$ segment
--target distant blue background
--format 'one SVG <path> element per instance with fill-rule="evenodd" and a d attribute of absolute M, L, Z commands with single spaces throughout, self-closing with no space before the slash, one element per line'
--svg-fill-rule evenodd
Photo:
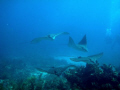
<path fill-rule="evenodd" d="M 111 49 L 111 47 L 112 43 L 108 44 L 106 44 L 106 32 L 107 28 L 111 28 L 113 41 L 114 41 L 116 35 L 120 33 L 120 0 L 17 0 L 13 1 L 1 0 L 0 3 L 0 56 L 11 57 L 17 56 L 18 57 L 26 57 L 51 56 L 83 56 L 81 55 L 86 56 L 96 54 L 102 52 L 104 52 L 104 56 L 98 61 L 101 63 L 108 63 L 117 65 L 120 64 L 120 45 L 115 45 L 114 49 Z M 56 38 L 55 41 L 43 41 L 37 44 L 30 44 L 30 41 L 34 38 L 56 33 L 65 32 L 63 31 L 69 32 L 71 37 L 73 38 L 76 43 L 78 43 L 86 33 L 87 37 L 87 45 L 89 52 L 87 53 L 79 51 L 77 51 L 67 46 L 69 36 L 65 35 L 66 36 L 62 35 Z"/>

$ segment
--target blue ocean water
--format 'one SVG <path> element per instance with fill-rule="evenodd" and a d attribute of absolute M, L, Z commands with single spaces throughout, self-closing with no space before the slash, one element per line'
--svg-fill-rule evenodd
<path fill-rule="evenodd" d="M 56 56 L 87 56 L 96 54 L 102 52 L 104 53 L 103 57 L 99 60 L 99 63 L 102 63 L 118 65 L 120 64 L 120 40 L 116 40 L 116 36 L 120 36 L 120 6 L 119 4 L 120 0 L 33 0 L 19 0 L 13 1 L 4 0 L 0 1 L 0 56 L 3 57 L 25 57 L 23 58 L 28 59 L 32 58 L 33 60 L 40 56 L 48 57 L 49 56 L 55 57 Z M 82 38 L 86 33 L 87 38 L 87 42 L 88 52 L 85 52 L 77 51 L 67 46 L 68 40 L 70 35 L 74 40 L 77 44 Z M 58 37 L 53 41 L 41 41 L 40 43 L 34 44 L 30 44 L 30 41 L 35 38 L 47 35 L 50 34 L 59 33 L 61 32 L 68 32 L 71 34 L 69 35 L 62 35 Z M 115 45 L 113 47 L 113 45 L 115 41 Z"/>
<path fill-rule="evenodd" d="M 120 0 L 0 0 L 0 90 L 4 90 L 3 87 L 7 90 L 11 90 L 13 89 L 7 89 L 15 85 L 15 83 L 9 84 L 9 80 L 17 81 L 15 82 L 23 80 L 22 84 L 24 87 L 24 80 L 32 75 L 37 76 L 41 76 L 41 74 L 37 71 L 41 71 L 37 68 L 50 68 L 57 69 L 55 67 L 71 65 L 72 64 L 77 66 L 82 65 L 86 65 L 86 62 L 74 62 L 70 60 L 70 57 L 79 57 L 79 58 L 97 54 L 103 52 L 103 56 L 97 60 L 100 65 L 104 64 L 103 71 L 105 66 L 110 64 L 119 68 L 120 68 Z M 76 44 L 80 42 L 84 35 L 86 35 L 88 52 L 79 51 L 72 48 L 68 46 L 69 36 L 73 38 L 73 39 Z M 68 31 L 69 35 L 60 35 L 55 38 L 55 40 L 43 40 L 38 43 L 31 44 L 31 41 L 39 37 L 43 37 L 50 34 L 56 34 Z M 54 77 L 48 76 L 47 80 L 48 80 Z M 56 70 L 51 74 L 56 74 Z M 27 89 L 25 86 L 26 90 L 33 90 L 31 89 Z M 36 90 L 42 90 L 40 89 L 33 89 Z M 42 89 L 45 90 L 50 90 L 48 89 Z M 70 90 L 70 89 L 64 89 L 65 90 Z M 71 89 L 72 90 L 77 90 L 75 89 Z M 18 89 L 14 89 L 14 90 L 18 90 Z M 33 79 L 28 80 L 34 80 Z M 107 66 L 110 67 L 112 66 Z"/>
<path fill-rule="evenodd" d="M 119 63 L 113 59 L 120 58 L 119 55 L 119 45 L 115 45 L 113 50 L 111 48 L 112 44 L 118 34 L 120 35 L 120 30 L 119 32 L 120 27 L 119 22 L 120 24 L 120 9 L 119 0 L 114 0 L 116 1 L 110 0 L 85 0 L 87 1 L 81 0 L 51 0 L 53 1 L 45 0 L 25 0 L 9 1 L 5 0 L 5 1 L 1 0 L 3 1 L 0 1 L 0 52 L 1 56 L 6 56 L 4 57 L 11 56 L 16 56 L 20 57 L 25 56 L 34 56 L 36 57 L 40 55 L 45 55 L 46 57 L 49 55 L 68 55 L 88 55 L 95 54 L 100 52 L 104 52 L 104 55 L 102 59 L 106 58 L 103 60 L 99 61 L 102 62 L 106 61 L 107 63 L 112 62 Z M 76 43 L 80 41 L 82 37 L 86 34 L 87 36 L 87 44 L 89 51 L 88 53 L 81 52 L 70 49 L 72 48 L 67 47 L 68 40 L 68 36 L 60 36 L 55 39 L 57 40 L 51 41 L 44 41 L 37 44 L 31 45 L 29 42 L 34 38 L 47 35 L 52 33 L 56 33 L 65 32 L 63 31 L 69 32 L 71 37 L 75 40 Z M 112 38 L 111 43 L 106 44 L 107 30 L 107 29 L 111 29 L 111 33 L 110 38 Z"/>

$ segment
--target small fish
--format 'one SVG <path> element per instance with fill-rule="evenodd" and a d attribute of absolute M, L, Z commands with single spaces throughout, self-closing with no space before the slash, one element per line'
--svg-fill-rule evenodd
<path fill-rule="evenodd" d="M 81 41 L 77 44 L 76 45 L 71 37 L 69 37 L 69 39 L 68 46 L 80 51 L 87 52 L 88 52 L 87 45 L 86 35 L 85 34 Z"/>
<path fill-rule="evenodd" d="M 70 58 L 70 60 L 77 62 L 84 61 L 82 62 L 91 63 L 96 63 L 97 60 L 103 56 L 103 52 L 98 54 L 97 54 L 86 57 L 80 57 L 82 56 L 75 58 Z"/>

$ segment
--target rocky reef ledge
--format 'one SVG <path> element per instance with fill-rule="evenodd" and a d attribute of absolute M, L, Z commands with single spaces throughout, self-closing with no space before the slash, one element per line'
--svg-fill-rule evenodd
<path fill-rule="evenodd" d="M 109 65 L 103 64 L 101 67 L 98 63 L 96 64 L 86 64 L 86 66 L 81 66 L 74 68 L 69 68 L 67 69 L 59 76 L 45 72 L 41 72 L 30 66 L 26 64 L 22 61 L 17 61 L 9 62 L 4 60 L 4 62 L 1 62 L 0 65 L 0 90 L 120 90 L 120 72 L 118 71 L 119 69 L 112 66 L 113 65 Z"/>

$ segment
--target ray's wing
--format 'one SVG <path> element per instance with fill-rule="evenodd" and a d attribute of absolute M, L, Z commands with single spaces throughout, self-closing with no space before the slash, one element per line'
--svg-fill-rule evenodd
<path fill-rule="evenodd" d="M 96 58 L 97 59 L 103 56 L 103 52 L 101 53 L 89 56 L 88 57 L 92 58 Z"/>
<path fill-rule="evenodd" d="M 72 48 L 76 47 L 76 45 L 73 39 L 69 36 L 69 40 L 68 45 L 70 47 L 74 47 Z"/>
<path fill-rule="evenodd" d="M 85 34 L 84 36 L 80 42 L 77 44 L 82 45 L 86 46 L 87 45 L 87 41 L 86 36 Z"/>
<path fill-rule="evenodd" d="M 67 32 L 63 32 L 60 34 L 69 35 L 69 33 Z"/>
<path fill-rule="evenodd" d="M 96 62 L 96 60 L 97 60 L 103 56 L 103 52 L 95 55 L 88 56 L 92 62 Z"/>
<path fill-rule="evenodd" d="M 78 45 L 82 46 L 84 50 L 88 52 L 87 46 L 87 42 L 86 35 L 84 35 L 84 36 L 80 42 L 79 41 Z"/>
<path fill-rule="evenodd" d="M 80 57 L 76 58 L 71 58 L 69 59 L 75 62 L 82 62 L 80 61 L 85 62 L 86 62 L 90 59 L 87 57 Z"/>
<path fill-rule="evenodd" d="M 61 34 L 65 35 L 69 35 L 69 33 L 67 32 L 63 32 L 61 33 L 55 34 L 55 37 L 59 35 L 63 35 Z"/>
<path fill-rule="evenodd" d="M 49 39 L 46 35 L 45 37 L 41 37 L 35 38 L 31 41 L 32 45 L 34 43 L 38 43 L 43 40 L 49 40 Z"/>
<path fill-rule="evenodd" d="M 48 73 L 47 70 L 41 69 L 43 68 L 37 68 L 36 66 L 36 68 L 38 71 Z"/>
<path fill-rule="evenodd" d="M 57 67 L 51 68 L 47 70 L 45 70 L 40 68 L 36 68 L 38 71 L 47 73 L 52 74 L 59 76 L 68 68 L 72 67 L 76 68 L 76 66 L 74 65 L 67 65 L 69 66 L 61 67 Z"/>

